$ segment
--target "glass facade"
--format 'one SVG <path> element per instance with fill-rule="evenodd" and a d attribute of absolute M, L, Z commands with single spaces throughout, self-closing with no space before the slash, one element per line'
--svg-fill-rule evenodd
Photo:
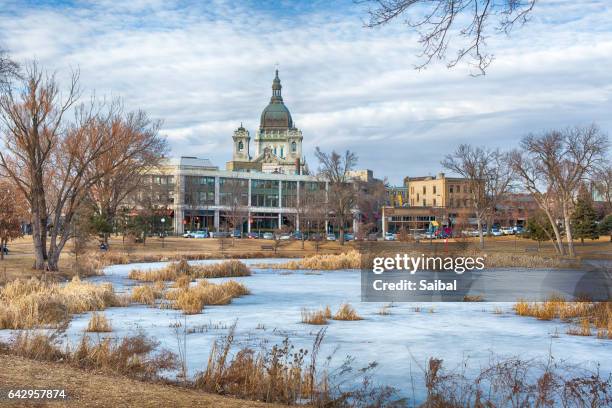
<path fill-rule="evenodd" d="M 219 201 L 220 205 L 229 206 L 235 205 L 246 206 L 248 205 L 248 179 L 228 178 L 221 177 L 219 181 L 219 189 L 220 199 Z"/>
<path fill-rule="evenodd" d="M 297 194 L 298 182 L 294 181 L 282 181 L 281 187 L 282 195 L 281 193 L 282 202 L 281 207 L 288 207 L 295 208 L 297 205 Z"/>
<path fill-rule="evenodd" d="M 215 177 L 199 176 L 185 176 L 185 184 L 184 205 L 192 207 L 210 205 L 214 205 L 215 201 Z"/>
<path fill-rule="evenodd" d="M 251 189 L 251 206 L 260 207 L 279 207 L 279 180 L 252 180 Z"/>

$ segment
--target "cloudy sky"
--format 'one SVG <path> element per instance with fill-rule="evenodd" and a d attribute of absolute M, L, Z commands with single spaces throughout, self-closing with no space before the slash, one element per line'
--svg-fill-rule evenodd
<path fill-rule="evenodd" d="M 500 36 L 488 40 L 488 49 L 496 57 L 486 76 L 472 77 L 466 63 L 450 71 L 440 62 L 418 71 L 413 67 L 420 62 L 416 33 L 399 23 L 373 30 L 364 28 L 365 7 L 350 1 L 246 1 L 174 2 L 169 0 L 97 1 L 0 1 L 0 43 L 18 61 L 38 60 L 62 78 L 78 67 L 84 89 L 99 96 L 121 96 L 131 109 L 144 109 L 155 118 L 163 119 L 163 134 L 168 136 L 173 155 L 195 155 L 208 158 L 221 167 L 231 158 L 231 134 L 242 122 L 253 134 L 259 124 L 259 115 L 269 100 L 275 65 L 279 65 L 284 99 L 304 137 L 304 149 L 311 168 L 317 168 L 313 153 L 316 145 L 325 150 L 353 150 L 359 155 L 359 167 L 373 169 L 377 176 L 398 184 L 404 176 L 435 174 L 440 170 L 439 160 L 462 142 L 510 149 L 525 133 L 596 122 L 606 131 L 612 130 L 612 6 L 610 0 L 540 0 L 528 25 L 513 33 L 512 37 Z"/>

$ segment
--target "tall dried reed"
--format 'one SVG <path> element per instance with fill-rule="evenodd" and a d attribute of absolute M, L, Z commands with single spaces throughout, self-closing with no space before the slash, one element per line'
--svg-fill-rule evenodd
<path fill-rule="evenodd" d="M 86 329 L 87 332 L 111 332 L 112 328 L 110 322 L 104 314 L 95 312 L 92 315 L 90 320 Z"/>
<path fill-rule="evenodd" d="M 9 283 L 0 290 L 0 328 L 25 329 L 46 325 L 57 325 L 68 319 L 71 314 L 103 310 L 108 307 L 125 305 L 125 300 L 115 294 L 111 284 L 107 283 L 99 285 L 81 281 L 77 278 L 63 285 L 55 283 L 46 283 L 34 278 L 28 280 L 15 280 Z"/>
<path fill-rule="evenodd" d="M 186 314 L 199 314 L 205 305 L 222 305 L 230 303 L 233 298 L 243 296 L 249 294 L 249 290 L 241 283 L 232 280 L 217 284 L 212 283 L 207 280 L 203 280 L 193 287 L 182 288 L 171 290 L 166 293 L 166 299 L 172 302 L 170 306 L 175 309 L 180 309 Z"/>
<path fill-rule="evenodd" d="M 129 272 L 128 276 L 130 279 L 150 282 L 159 281 L 174 281 L 185 276 L 188 276 L 193 279 L 198 278 L 211 278 L 234 277 L 250 276 L 252 271 L 242 262 L 235 260 L 231 260 L 213 264 L 205 265 L 190 265 L 186 260 L 183 260 L 170 264 L 164 268 L 152 270 L 146 270 L 134 269 Z"/>

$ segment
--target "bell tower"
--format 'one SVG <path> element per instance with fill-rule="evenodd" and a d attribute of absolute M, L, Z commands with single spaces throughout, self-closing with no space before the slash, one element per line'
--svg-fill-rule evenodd
<path fill-rule="evenodd" d="M 241 124 L 239 128 L 234 131 L 233 138 L 234 145 L 233 154 L 233 161 L 248 161 L 251 159 L 249 151 L 250 140 L 250 136 L 248 131 Z"/>

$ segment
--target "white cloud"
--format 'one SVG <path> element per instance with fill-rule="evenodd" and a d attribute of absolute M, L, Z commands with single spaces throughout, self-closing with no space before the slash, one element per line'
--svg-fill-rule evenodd
<path fill-rule="evenodd" d="M 284 98 L 304 136 L 305 150 L 314 169 L 313 147 L 357 150 L 361 166 L 373 168 L 378 175 L 398 184 L 404 176 L 439 172 L 439 159 L 462 141 L 511 147 L 527 132 L 596 121 L 605 129 L 611 129 L 612 87 L 608 77 L 612 66 L 612 9 L 604 0 L 576 1 L 539 2 L 531 22 L 508 39 L 502 36 L 487 40 L 497 58 L 485 77 L 471 78 L 465 64 L 449 71 L 440 63 L 418 72 L 412 68 L 419 62 L 417 36 L 399 23 L 372 31 L 363 28 L 359 8 L 350 2 L 337 9 L 311 7 L 295 11 L 291 4 L 265 9 L 252 4 L 217 1 L 206 5 L 143 0 L 135 2 L 98 1 L 70 6 L 56 5 L 26 7 L 12 3 L 0 10 L 0 41 L 20 60 L 37 58 L 46 66 L 66 75 L 71 67 L 80 67 L 83 89 L 95 90 L 98 95 L 123 96 L 127 107 L 145 109 L 153 116 L 164 120 L 163 132 L 168 135 L 174 153 L 206 156 L 221 167 L 231 154 L 229 143 L 233 129 L 242 123 L 253 132 L 258 125 L 259 115 L 267 103 L 275 62 L 280 64 Z"/>

